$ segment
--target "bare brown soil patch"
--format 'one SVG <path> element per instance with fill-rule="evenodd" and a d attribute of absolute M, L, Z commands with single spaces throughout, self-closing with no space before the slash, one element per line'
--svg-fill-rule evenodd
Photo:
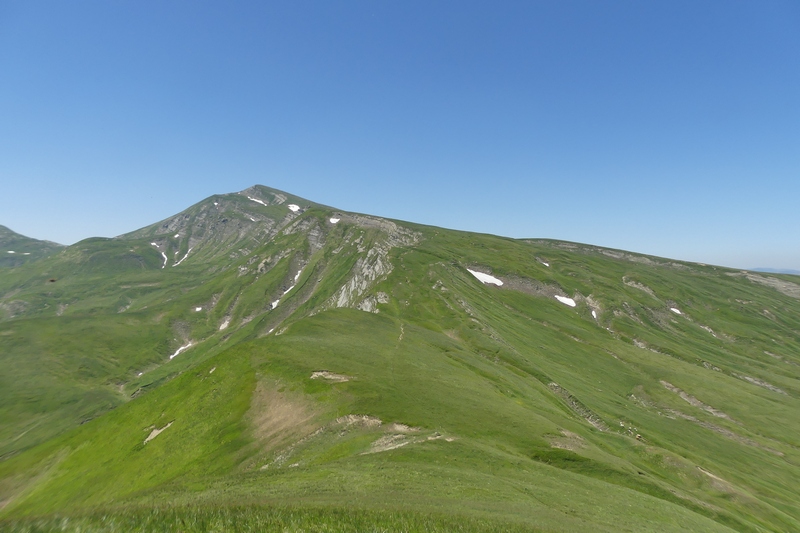
<path fill-rule="evenodd" d="M 550 443 L 551 447 L 573 451 L 577 451 L 586 447 L 584 439 L 577 434 L 564 429 L 561 430 L 561 435 L 557 436 L 552 436 L 548 439 Z"/>
<path fill-rule="evenodd" d="M 270 451 L 295 441 L 313 432 L 316 428 L 314 421 L 319 412 L 312 403 L 301 395 L 287 391 L 281 392 L 277 383 L 259 381 L 254 391 L 247 417 L 252 424 L 253 434 L 262 450 Z"/>

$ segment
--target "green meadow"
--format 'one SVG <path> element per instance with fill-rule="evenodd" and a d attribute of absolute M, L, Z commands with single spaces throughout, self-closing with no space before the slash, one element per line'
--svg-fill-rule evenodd
<path fill-rule="evenodd" d="M 240 194 L 214 196 L 167 220 L 116 239 L 91 239 L 0 270 L 0 531 L 466 531 L 799 531 L 800 520 L 800 278 L 745 272 L 551 240 L 521 240 L 441 229 L 338 211 L 259 185 Z M 481 283 L 468 269 L 495 276 L 504 284 Z"/>

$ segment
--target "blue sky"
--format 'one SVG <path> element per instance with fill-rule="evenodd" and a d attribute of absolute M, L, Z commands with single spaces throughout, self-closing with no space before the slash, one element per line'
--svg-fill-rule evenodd
<path fill-rule="evenodd" d="M 339 208 L 447 227 L 509 236 L 566 239 L 681 259 L 745 268 L 763 266 L 800 269 L 800 3 L 793 1 L 614 1 L 428 2 L 398 1 L 287 2 L 0 1 L 0 223 L 26 235 L 68 244 L 92 236 L 114 236 L 163 219 L 214 193 L 235 192 L 258 182 Z"/>

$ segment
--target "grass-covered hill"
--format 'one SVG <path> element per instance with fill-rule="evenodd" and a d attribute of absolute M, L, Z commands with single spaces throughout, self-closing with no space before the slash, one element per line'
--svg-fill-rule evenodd
<path fill-rule="evenodd" d="M 212 197 L 165 221 L 114 239 L 90 239 L 2 272 L 0 279 L 0 531 L 800 531 L 800 281 L 792 276 L 745 272 L 557 241 L 513 239 L 440 229 L 335 210 L 258 185 L 241 193 Z"/>
<path fill-rule="evenodd" d="M 19 234 L 4 226 L 0 225 L 0 275 L 2 275 L 3 269 L 22 265 L 30 261 L 42 258 L 60 250 L 64 246 L 48 241 L 43 241 L 27 237 Z"/>

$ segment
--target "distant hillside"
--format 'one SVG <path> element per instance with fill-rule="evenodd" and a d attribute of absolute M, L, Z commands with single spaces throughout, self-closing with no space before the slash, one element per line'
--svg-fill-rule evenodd
<path fill-rule="evenodd" d="M 780 532 L 800 530 L 800 286 L 795 278 L 685 262 L 577 243 L 540 239 L 516 239 L 444 229 L 343 211 L 260 185 L 240 192 L 212 196 L 163 221 L 119 237 L 88 239 L 0 274 L 0 531 L 132 531 L 495 532 L 521 531 Z"/>
<path fill-rule="evenodd" d="M 30 261 L 44 257 L 56 252 L 63 248 L 63 245 L 47 241 L 38 240 L 21 235 L 4 226 L 0 225 L 0 267 L 15 267 Z"/>
<path fill-rule="evenodd" d="M 762 267 L 752 269 L 751 270 L 759 272 L 772 273 L 779 274 L 800 275 L 800 270 L 788 269 L 781 269 Z"/>

